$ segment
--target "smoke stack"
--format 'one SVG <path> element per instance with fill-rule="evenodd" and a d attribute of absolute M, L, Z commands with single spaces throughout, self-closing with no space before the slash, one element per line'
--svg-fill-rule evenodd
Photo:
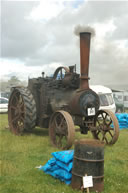
<path fill-rule="evenodd" d="M 89 69 L 89 63 L 90 47 L 90 43 L 91 33 L 89 32 L 81 32 L 80 35 L 80 75 L 81 73 L 80 80 L 80 88 L 81 90 L 88 89 L 89 89 L 89 85 L 88 81 L 89 79 L 88 75 Z"/>

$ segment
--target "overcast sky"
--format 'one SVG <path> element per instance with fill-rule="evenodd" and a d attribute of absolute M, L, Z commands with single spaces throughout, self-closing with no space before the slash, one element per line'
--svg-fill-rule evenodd
<path fill-rule="evenodd" d="M 91 38 L 90 61 L 90 66 L 89 70 L 90 82 L 91 84 L 114 85 L 128 85 L 128 1 L 95 1 L 81 0 L 77 1 L 67 0 L 56 0 L 28 1 L 23 1 L 1 0 L 1 59 L 0 63 L 1 67 L 0 76 L 1 79 L 8 79 L 12 76 L 17 76 L 22 80 L 31 77 L 36 77 L 41 76 L 41 72 L 45 71 L 46 76 L 52 74 L 58 66 L 68 66 L 76 64 L 77 66 L 77 70 L 79 73 L 80 62 L 79 37 L 74 34 L 74 28 L 78 25 L 85 26 L 89 26 L 95 29 L 95 37 Z"/>

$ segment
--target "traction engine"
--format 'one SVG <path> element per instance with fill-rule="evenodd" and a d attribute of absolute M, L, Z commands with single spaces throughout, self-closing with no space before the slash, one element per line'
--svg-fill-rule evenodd
<path fill-rule="evenodd" d="M 9 127 L 12 132 L 17 135 L 23 134 L 27 130 L 31 131 L 35 126 L 37 126 L 45 128 L 49 128 L 49 133 L 50 139 L 53 145 L 59 148 L 64 149 L 69 149 L 72 145 L 74 141 L 75 135 L 75 131 L 79 131 L 83 134 L 87 134 L 89 130 L 94 138 L 102 141 L 109 145 L 113 144 L 117 141 L 119 134 L 119 127 L 117 119 L 115 115 L 111 111 L 107 110 L 99 110 L 100 104 L 99 97 L 94 91 L 89 88 L 89 79 L 88 75 L 89 67 L 90 41 L 91 33 L 86 32 L 82 32 L 80 35 L 80 75 L 76 71 L 76 66 L 62 67 L 57 68 L 52 77 L 45 77 L 43 72 L 41 77 L 29 79 L 27 87 L 14 87 L 9 100 L 8 113 Z"/>

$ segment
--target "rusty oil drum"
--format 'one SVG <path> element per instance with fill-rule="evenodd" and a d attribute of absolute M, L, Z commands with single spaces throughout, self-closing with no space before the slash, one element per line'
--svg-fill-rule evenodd
<path fill-rule="evenodd" d="M 86 174 L 93 177 L 93 187 L 89 189 L 93 191 L 99 192 L 103 191 L 104 187 L 104 143 L 103 143 L 98 140 L 89 140 L 85 139 L 83 140 L 75 141 L 75 147 L 73 164 L 72 175 L 72 180 L 71 185 L 73 189 L 81 189 L 81 188 L 83 185 L 83 181 L 82 177 Z"/>

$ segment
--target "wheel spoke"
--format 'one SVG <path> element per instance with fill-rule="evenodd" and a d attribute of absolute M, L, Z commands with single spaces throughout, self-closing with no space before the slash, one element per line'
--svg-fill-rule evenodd
<path fill-rule="evenodd" d="M 106 112 L 104 120 L 106 120 L 107 116 L 107 114 Z"/>
<path fill-rule="evenodd" d="M 99 120 L 97 118 L 97 122 L 101 128 L 101 124 Z"/>
<path fill-rule="evenodd" d="M 107 125 L 107 119 L 106 119 L 108 116 L 106 113 L 105 116 L 103 120 L 104 125 Z"/>
<path fill-rule="evenodd" d="M 58 128 L 58 125 L 56 117 L 54 120 L 55 127 Z"/>
<path fill-rule="evenodd" d="M 25 114 L 24 109 L 20 109 L 20 115 L 24 114 L 24 112 Z"/>
<path fill-rule="evenodd" d="M 110 118 L 109 122 L 105 122 L 105 125 L 109 128 L 112 123 L 112 120 Z"/>
<path fill-rule="evenodd" d="M 20 104 L 19 102 L 19 107 L 22 108 L 23 107 L 24 109 L 24 105 L 23 100 Z"/>
<path fill-rule="evenodd" d="M 110 130 L 108 132 L 113 139 L 113 136 Z"/>
<path fill-rule="evenodd" d="M 65 120 L 63 116 L 62 118 L 59 126 L 62 127 Z"/>
<path fill-rule="evenodd" d="M 21 132 L 23 130 L 24 126 L 23 122 L 18 122 L 17 127 L 18 131 Z"/>
<path fill-rule="evenodd" d="M 58 143 L 57 143 L 59 147 L 62 147 L 62 140 L 63 136 L 61 134 L 59 137 Z"/>
<path fill-rule="evenodd" d="M 102 141 L 104 141 L 105 137 L 105 131 L 103 134 Z"/>
<path fill-rule="evenodd" d="M 119 127 L 118 122 L 116 117 L 111 111 L 107 110 L 100 110 L 97 114 L 94 121 L 94 125 L 96 129 L 92 131 L 93 137 L 100 140 L 105 142 L 107 144 L 114 144 L 118 138 L 119 132 Z M 101 138 L 100 132 L 102 133 L 102 137 Z"/>
<path fill-rule="evenodd" d="M 55 112 L 51 118 L 50 124 L 49 127 L 49 134 L 53 145 L 59 148 L 64 149 L 69 149 L 67 148 L 71 147 L 74 135 L 74 129 L 73 131 L 74 125 L 71 117 L 68 112 L 62 111 L 58 111 L 56 112 Z"/>
<path fill-rule="evenodd" d="M 99 133 L 100 135 L 100 130 L 98 130 L 96 134 L 98 138 Z"/>
<path fill-rule="evenodd" d="M 101 115 L 104 121 L 105 117 L 104 119 L 104 113 L 101 114 Z"/>
<path fill-rule="evenodd" d="M 16 94 L 14 95 L 16 96 L 14 96 L 16 104 L 17 104 L 19 100 Z"/>
<path fill-rule="evenodd" d="M 16 115 L 15 116 L 12 120 L 12 122 L 15 122 L 19 119 L 20 115 L 18 114 Z"/>
<path fill-rule="evenodd" d="M 14 106 L 12 106 L 9 108 L 16 110 L 18 109 Z"/>
<path fill-rule="evenodd" d="M 61 70 L 61 75 L 60 76 L 62 81 L 62 68 Z"/>
<path fill-rule="evenodd" d="M 106 142 L 107 145 L 108 143 L 108 141 L 106 137 L 104 137 L 104 138 Z"/>

